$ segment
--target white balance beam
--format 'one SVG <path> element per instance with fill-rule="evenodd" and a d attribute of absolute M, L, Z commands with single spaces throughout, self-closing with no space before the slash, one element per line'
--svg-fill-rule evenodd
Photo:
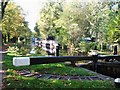
<path fill-rule="evenodd" d="M 16 66 L 25 66 L 30 65 L 30 58 L 28 57 L 14 57 L 13 60 L 13 65 Z"/>
<path fill-rule="evenodd" d="M 16 66 L 25 66 L 29 65 L 44 64 L 55 63 L 68 61 L 72 62 L 73 61 L 77 61 L 86 60 L 95 61 L 95 62 L 99 59 L 103 60 L 104 59 L 115 59 L 120 60 L 120 55 L 105 56 L 97 55 L 99 56 L 95 55 L 93 56 L 41 56 L 27 57 L 14 57 L 13 60 L 13 65 Z"/>
<path fill-rule="evenodd" d="M 93 57 L 88 57 L 74 56 L 37 56 L 39 57 L 35 56 L 37 57 L 14 57 L 13 60 L 13 65 L 16 66 L 26 66 L 30 65 L 43 64 L 55 63 L 68 61 L 72 61 L 87 60 L 93 60 Z"/>

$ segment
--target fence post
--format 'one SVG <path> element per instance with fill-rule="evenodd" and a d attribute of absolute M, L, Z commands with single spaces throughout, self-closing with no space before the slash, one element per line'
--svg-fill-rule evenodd
<path fill-rule="evenodd" d="M 93 69 L 96 73 L 97 71 L 97 67 L 98 55 L 93 55 Z"/>
<path fill-rule="evenodd" d="M 56 56 L 59 56 L 59 46 L 56 46 Z"/>
<path fill-rule="evenodd" d="M 114 53 L 112 54 L 117 55 L 117 45 L 115 45 L 114 48 Z"/>
<path fill-rule="evenodd" d="M 75 61 L 71 61 L 71 65 L 72 67 L 76 67 L 75 63 L 77 62 Z"/>

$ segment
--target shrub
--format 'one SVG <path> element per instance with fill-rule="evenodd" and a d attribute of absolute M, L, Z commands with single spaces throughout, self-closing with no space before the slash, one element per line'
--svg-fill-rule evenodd
<path fill-rule="evenodd" d="M 19 48 L 19 54 L 21 55 L 25 55 L 30 52 L 30 48 L 26 47 L 23 47 Z"/>
<path fill-rule="evenodd" d="M 36 54 L 39 54 L 43 56 L 47 55 L 47 52 L 41 48 L 39 47 L 35 47 Z"/>
<path fill-rule="evenodd" d="M 81 50 L 81 54 L 86 55 L 87 55 L 87 53 L 91 50 L 96 50 L 97 48 L 97 43 L 95 42 L 83 42 L 85 41 L 81 42 L 80 41 L 79 46 L 80 50 L 79 51 Z"/>
<path fill-rule="evenodd" d="M 8 52 L 16 52 L 20 49 L 16 46 L 10 46 L 9 45 Z"/>

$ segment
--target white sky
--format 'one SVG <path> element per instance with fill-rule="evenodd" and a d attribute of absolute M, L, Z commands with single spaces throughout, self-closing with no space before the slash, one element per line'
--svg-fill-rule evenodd
<path fill-rule="evenodd" d="M 13 0 L 17 5 L 21 6 L 24 12 L 23 12 L 25 15 L 26 22 L 27 20 L 29 23 L 29 27 L 33 32 L 33 30 L 35 26 L 35 24 L 39 18 L 40 10 L 42 8 L 43 4 L 46 0 Z M 43 1 L 44 1 L 44 2 L 43 3 Z"/>

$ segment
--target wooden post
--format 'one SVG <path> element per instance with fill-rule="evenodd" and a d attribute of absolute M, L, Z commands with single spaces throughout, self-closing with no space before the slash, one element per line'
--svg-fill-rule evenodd
<path fill-rule="evenodd" d="M 56 56 L 59 56 L 59 46 L 56 46 Z"/>
<path fill-rule="evenodd" d="M 93 69 L 96 73 L 97 71 L 97 67 L 98 55 L 93 55 Z"/>
<path fill-rule="evenodd" d="M 3 43 L 2 42 L 2 32 L 0 30 L 0 51 L 4 50 L 2 48 Z"/>
<path fill-rule="evenodd" d="M 117 45 L 115 45 L 114 48 L 114 55 L 117 55 Z"/>

